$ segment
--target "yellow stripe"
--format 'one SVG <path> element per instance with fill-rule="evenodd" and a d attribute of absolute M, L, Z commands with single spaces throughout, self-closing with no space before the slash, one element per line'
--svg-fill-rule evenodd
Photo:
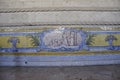
<path fill-rule="evenodd" d="M 43 26 L 45 27 L 37 28 L 24 28 L 16 29 L 16 27 L 12 27 L 12 31 L 10 31 L 6 28 L 2 28 L 1 27 L 0 32 L 39 32 L 50 29 L 57 29 L 61 27 L 61 26 Z M 95 30 L 99 31 L 104 30 L 99 27 L 85 27 L 81 25 L 76 25 L 68 26 L 70 25 L 64 26 L 62 25 L 62 27 L 67 28 L 72 28 L 80 30 L 82 29 L 84 31 L 92 31 L 90 30 L 94 31 L 92 30 L 97 31 Z M 120 29 L 119 27 L 114 27 L 113 30 L 115 31 L 119 31 Z M 102 26 L 101 25 L 101 27 L 102 27 Z"/>
<path fill-rule="evenodd" d="M 0 56 L 63 56 L 76 55 L 89 55 L 102 54 L 120 54 L 120 51 L 100 51 L 98 52 L 94 51 L 88 52 L 90 51 L 82 51 L 80 52 L 44 52 L 30 53 L 25 53 L 21 52 L 15 53 L 3 53 L 5 52 L 2 53 L 1 51 Z"/>

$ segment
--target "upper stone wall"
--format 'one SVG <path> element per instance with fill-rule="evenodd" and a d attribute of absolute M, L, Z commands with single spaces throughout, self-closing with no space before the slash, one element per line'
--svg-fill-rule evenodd
<path fill-rule="evenodd" d="M 56 12 L 57 11 L 53 12 L 27 12 L 11 13 L 1 13 L 0 16 L 0 26 L 7 25 L 33 25 L 48 24 L 119 24 L 120 20 L 120 12 L 103 12 L 87 11 L 60 11 Z"/>
<path fill-rule="evenodd" d="M 0 0 L 0 28 L 1 26 L 18 25 L 33 25 L 50 24 L 120 24 L 120 0 Z M 59 10 L 63 10 L 64 11 L 59 11 Z M 49 10 L 53 10 L 53 11 L 49 11 Z M 57 11 L 54 11 L 55 9 Z M 89 11 L 92 10 L 94 11 Z M 105 11 L 100 11 L 103 10 Z M 69 10 L 71 11 L 68 11 Z"/>
<path fill-rule="evenodd" d="M 10 9 L 12 8 L 16 9 L 14 8 L 40 8 L 44 10 L 45 7 L 45 9 L 48 8 L 46 9 L 51 8 L 49 9 L 54 8 L 59 8 L 57 9 L 61 8 L 66 9 L 66 8 L 70 9 L 74 8 L 73 9 L 77 8 L 75 9 L 83 9 L 81 8 L 86 9 L 107 9 L 105 8 L 112 9 L 120 9 L 120 0 L 0 0 L 0 9 L 2 9 L 2 10 L 10 8 Z"/>

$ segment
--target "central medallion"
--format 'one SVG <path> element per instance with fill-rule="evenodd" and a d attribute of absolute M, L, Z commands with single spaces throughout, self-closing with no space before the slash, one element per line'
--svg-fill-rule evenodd
<path fill-rule="evenodd" d="M 54 49 L 58 49 L 59 50 L 61 48 L 65 48 L 65 50 L 69 49 L 73 50 L 71 49 L 75 49 L 75 50 L 82 47 L 83 46 L 84 36 L 82 31 L 81 30 L 67 29 L 60 30 L 58 29 L 56 29 L 54 30 L 45 31 L 44 33 L 44 37 L 43 35 L 42 40 L 44 44 L 45 48 Z"/>

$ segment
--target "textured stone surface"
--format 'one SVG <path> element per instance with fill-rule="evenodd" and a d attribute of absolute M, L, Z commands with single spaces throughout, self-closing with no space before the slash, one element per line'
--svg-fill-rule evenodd
<path fill-rule="evenodd" d="M 11 13 L 0 13 L 0 25 L 4 24 L 5 25 L 13 24 L 17 25 L 22 24 L 76 24 L 85 23 L 83 24 L 87 23 L 86 24 L 90 23 L 91 24 L 95 24 L 99 23 L 102 24 L 106 23 L 110 24 L 114 23 L 112 24 L 116 23 L 116 24 L 120 22 L 120 12 L 96 12 L 80 11 L 64 11 L 60 12 L 27 12 Z"/>
<path fill-rule="evenodd" d="M 0 80 L 120 80 L 120 65 L 108 65 L 106 66 L 92 66 L 76 67 L 0 67 Z"/>
<path fill-rule="evenodd" d="M 119 24 L 120 20 L 119 15 L 120 17 L 120 13 L 118 10 L 120 10 L 120 0 L 84 0 L 0 0 L 0 26 L 3 25 L 20 25 L 29 24 L 27 25 L 36 24 L 34 25 L 39 24 L 82 24 L 80 23 L 89 24 Z M 84 11 L 85 10 L 116 10 L 118 11 L 111 11 L 113 12 L 107 11 Z M 75 11 L 53 11 L 55 10 L 73 10 Z M 16 13 L 9 13 L 9 11 L 14 11 L 12 12 L 20 11 L 22 12 Z M 44 13 L 44 11 L 40 12 L 42 10 L 46 10 Z M 47 10 L 53 10 L 52 12 Z M 78 10 L 82 10 L 82 11 L 80 11 Z M 36 11 L 38 12 L 34 12 L 35 11 Z"/>
<path fill-rule="evenodd" d="M 0 8 L 38 8 L 53 7 L 118 7 L 120 8 L 119 4 L 120 6 L 120 0 L 0 0 Z"/>

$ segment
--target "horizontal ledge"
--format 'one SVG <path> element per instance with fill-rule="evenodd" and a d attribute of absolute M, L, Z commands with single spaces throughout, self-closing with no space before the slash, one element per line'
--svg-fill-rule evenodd
<path fill-rule="evenodd" d="M 90 26 L 100 26 L 101 28 L 101 24 L 103 26 L 115 26 L 120 27 L 120 23 L 91 23 L 93 24 L 89 23 L 85 23 L 73 24 L 37 24 L 33 23 L 35 24 L 29 23 L 24 23 L 26 24 L 22 23 L 24 24 L 5 24 L 1 25 L 0 23 L 0 28 L 5 27 L 31 27 L 35 26 L 33 27 L 37 26 L 35 27 L 42 26 L 68 26 L 77 25 Z"/>
<path fill-rule="evenodd" d="M 6 8 L 0 9 L 0 13 L 10 13 L 23 12 L 49 12 L 47 11 L 51 12 L 62 11 L 88 11 L 101 12 L 115 12 L 113 11 L 119 12 L 120 11 L 120 7 L 113 7 L 115 8 L 111 7 L 55 7 L 57 8 L 52 7 L 48 7 L 46 8 Z"/>
<path fill-rule="evenodd" d="M 23 61 L 19 62 L 13 62 L 15 61 L 7 62 L 1 62 L 1 65 L 0 66 L 79 66 L 92 65 L 102 65 L 115 64 L 120 64 L 120 60 L 104 60 L 96 61 L 92 60 L 94 61 L 74 61 L 76 62 L 72 61 L 74 62 L 69 62 L 65 61 L 67 62 L 62 62 L 58 61 L 54 62 L 50 61 L 52 62 L 41 62 L 43 61 L 37 62 L 21 62 Z"/>

